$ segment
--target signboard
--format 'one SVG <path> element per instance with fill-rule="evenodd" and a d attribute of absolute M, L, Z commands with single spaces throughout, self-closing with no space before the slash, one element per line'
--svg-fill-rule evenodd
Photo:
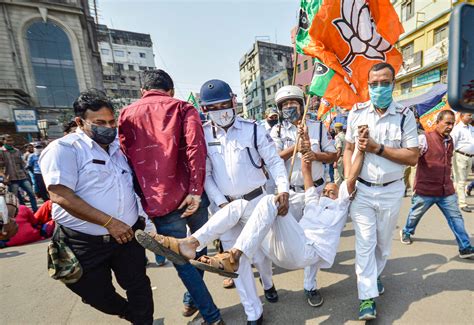
<path fill-rule="evenodd" d="M 413 83 L 412 86 L 415 87 L 431 83 L 440 81 L 441 76 L 440 71 L 439 69 L 435 69 L 422 74 L 417 76 L 413 79 Z"/>
<path fill-rule="evenodd" d="M 31 133 L 35 133 L 39 132 L 37 121 L 36 109 L 24 109 L 14 109 L 13 112 L 17 132 Z"/>

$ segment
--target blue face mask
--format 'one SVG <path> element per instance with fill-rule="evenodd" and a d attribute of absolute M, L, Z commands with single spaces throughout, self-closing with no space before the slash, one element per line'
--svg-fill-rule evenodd
<path fill-rule="evenodd" d="M 298 108 L 293 106 L 291 107 L 290 107 L 282 109 L 282 115 L 283 119 L 288 121 L 292 123 L 296 121 L 300 118 L 300 115 L 297 109 Z"/>
<path fill-rule="evenodd" d="M 393 88 L 393 84 L 388 85 L 390 86 L 377 86 L 373 87 L 369 86 L 369 95 L 371 100 L 375 107 L 380 108 L 386 108 L 390 105 L 393 100 L 392 95 Z"/>
<path fill-rule="evenodd" d="M 312 120 L 316 121 L 317 119 L 317 114 L 314 112 L 308 112 L 307 115 L 310 120 Z"/>

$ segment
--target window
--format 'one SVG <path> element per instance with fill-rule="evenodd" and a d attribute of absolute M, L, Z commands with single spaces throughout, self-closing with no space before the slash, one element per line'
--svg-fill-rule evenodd
<path fill-rule="evenodd" d="M 308 68 L 308 60 L 305 60 L 304 63 L 304 70 L 307 70 Z"/>
<path fill-rule="evenodd" d="M 297 72 L 300 73 L 301 71 L 301 64 L 298 64 L 297 67 Z"/>
<path fill-rule="evenodd" d="M 111 62 L 107 63 L 107 66 L 112 67 L 113 67 L 113 63 L 109 63 Z"/>
<path fill-rule="evenodd" d="M 120 71 L 123 71 L 124 69 L 124 65 L 120 63 L 115 63 L 115 68 Z"/>
<path fill-rule="evenodd" d="M 413 17 L 414 15 L 415 10 L 414 9 L 414 0 L 408 0 L 404 2 L 403 1 L 401 8 L 401 13 L 402 21 L 406 21 Z"/>
<path fill-rule="evenodd" d="M 401 48 L 403 59 L 406 60 L 412 57 L 414 52 L 414 44 L 413 42 L 403 47 L 402 46 L 402 50 Z"/>
<path fill-rule="evenodd" d="M 144 71 L 148 68 L 144 66 L 143 66 L 139 66 L 139 69 L 140 71 Z"/>
<path fill-rule="evenodd" d="M 132 77 L 129 77 L 131 81 L 136 81 L 136 77 L 134 76 L 130 76 Z"/>
<path fill-rule="evenodd" d="M 148 70 L 154 70 L 156 68 L 152 67 L 148 67 Z"/>
<path fill-rule="evenodd" d="M 146 54 L 141 52 L 139 54 L 140 58 L 146 58 Z"/>
<path fill-rule="evenodd" d="M 277 53 L 277 60 L 280 62 L 282 62 L 282 54 L 281 53 Z"/>
<path fill-rule="evenodd" d="M 434 44 L 440 43 L 442 41 L 448 37 L 448 26 L 447 24 L 435 29 L 434 34 Z"/>
<path fill-rule="evenodd" d="M 401 84 L 401 94 L 406 94 L 410 92 L 411 92 L 412 84 L 412 80 L 406 82 Z"/>
<path fill-rule="evenodd" d="M 132 99 L 133 98 L 139 98 L 138 91 L 139 90 L 131 90 Z"/>
<path fill-rule="evenodd" d="M 101 50 L 101 54 L 105 55 L 109 55 L 110 54 L 110 50 L 105 48 L 102 48 Z"/>
<path fill-rule="evenodd" d="M 118 57 L 123 57 L 125 56 L 125 52 L 121 50 L 114 50 L 114 55 Z"/>
<path fill-rule="evenodd" d="M 126 83 L 126 78 L 124 77 L 120 77 L 120 82 L 122 83 Z"/>
<path fill-rule="evenodd" d="M 270 94 L 271 96 L 271 87 L 267 88 L 266 89 L 268 97 Z"/>
<path fill-rule="evenodd" d="M 128 65 L 128 70 L 131 71 L 135 71 L 134 66 L 135 65 Z"/>
<path fill-rule="evenodd" d="M 38 101 L 42 107 L 70 107 L 79 94 L 79 88 L 69 39 L 66 33 L 58 26 L 51 22 L 38 21 L 31 24 L 26 32 L 26 39 L 29 47 L 31 64 L 34 76 L 34 81 Z"/>
<path fill-rule="evenodd" d="M 273 92 L 275 92 L 276 94 L 277 90 L 277 85 L 273 85 Z"/>

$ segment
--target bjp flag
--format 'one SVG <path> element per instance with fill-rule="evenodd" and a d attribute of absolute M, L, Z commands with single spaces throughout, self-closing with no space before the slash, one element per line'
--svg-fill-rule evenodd
<path fill-rule="evenodd" d="M 403 30 L 402 26 L 394 9 L 389 0 L 301 0 L 299 26 L 296 38 L 296 49 L 302 53 L 316 58 L 314 75 L 310 89 L 310 94 L 322 96 L 332 104 L 349 110 L 356 102 L 363 102 L 369 100 L 368 89 L 368 72 L 375 63 L 388 62 L 398 71 L 403 62 L 402 56 L 394 46 Z"/>
<path fill-rule="evenodd" d="M 448 103 L 444 101 L 443 101 L 422 115 L 420 116 L 419 120 L 425 132 L 435 131 L 434 130 L 436 125 L 436 121 L 438 114 L 442 111 L 447 110 L 451 110 L 451 109 Z"/>

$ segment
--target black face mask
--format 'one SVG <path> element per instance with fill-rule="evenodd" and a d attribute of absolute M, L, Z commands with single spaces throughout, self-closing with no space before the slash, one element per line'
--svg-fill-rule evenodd
<path fill-rule="evenodd" d="M 117 135 L 117 128 L 113 128 L 101 126 L 90 123 L 87 123 L 91 125 L 91 139 L 100 144 L 104 145 L 108 145 L 114 141 Z"/>
<path fill-rule="evenodd" d="M 274 120 L 267 120 L 267 123 L 272 127 L 278 123 L 278 119 Z"/>

